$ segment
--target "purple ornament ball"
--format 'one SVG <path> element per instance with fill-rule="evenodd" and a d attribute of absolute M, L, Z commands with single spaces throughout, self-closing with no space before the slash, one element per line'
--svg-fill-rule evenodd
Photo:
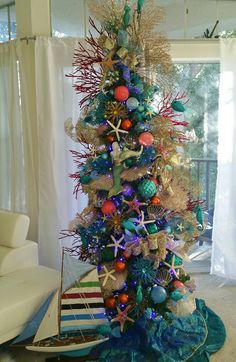
<path fill-rule="evenodd" d="M 132 195 L 134 192 L 134 190 L 130 184 L 124 184 L 123 187 L 123 195 L 126 196 L 132 196 Z"/>

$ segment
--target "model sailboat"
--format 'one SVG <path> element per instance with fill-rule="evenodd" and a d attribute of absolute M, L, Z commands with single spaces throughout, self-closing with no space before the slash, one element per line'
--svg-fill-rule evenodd
<path fill-rule="evenodd" d="M 97 331 L 97 327 L 101 325 L 108 324 L 104 307 L 104 301 L 102 297 L 96 266 L 81 262 L 68 255 L 63 253 L 62 281 L 61 287 L 48 298 L 22 333 L 13 343 L 17 343 L 26 339 L 34 335 L 33 343 L 26 346 L 28 350 L 44 352 L 66 352 L 90 348 L 107 340 L 109 338 L 100 337 Z"/>

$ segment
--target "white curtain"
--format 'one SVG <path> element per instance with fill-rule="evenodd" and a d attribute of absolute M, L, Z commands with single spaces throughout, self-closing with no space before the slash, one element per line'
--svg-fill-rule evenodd
<path fill-rule="evenodd" d="M 67 228 L 69 223 L 75 216 L 76 212 L 81 210 L 85 207 L 86 201 L 86 196 L 81 194 L 77 201 L 72 194 L 74 183 L 67 175 L 72 172 L 75 167 L 72 161 L 72 156 L 69 150 L 75 150 L 79 146 L 66 136 L 64 130 L 64 123 L 67 118 L 71 116 L 75 124 L 79 114 L 78 99 L 72 86 L 72 79 L 64 76 L 72 71 L 72 65 L 74 49 L 78 43 L 78 39 L 61 39 L 40 37 L 36 39 L 35 52 L 36 82 L 37 95 L 36 96 L 39 131 L 39 236 L 40 262 L 45 265 L 60 269 L 60 231 Z M 68 244 L 70 240 L 64 240 Z"/>
<path fill-rule="evenodd" d="M 221 57 L 221 68 L 218 129 L 219 136 L 218 155 L 218 170 L 215 207 L 213 234 L 213 241 L 212 260 L 211 273 L 230 279 L 236 279 L 236 269 L 235 265 L 236 259 L 236 39 L 220 39 Z"/>
<path fill-rule="evenodd" d="M 32 43 L 27 46 L 24 42 L 18 41 L 12 41 L 0 45 L 0 208 L 13 211 L 26 213 L 30 215 L 31 221 L 29 236 L 33 241 L 37 236 L 37 174 L 36 169 L 37 155 L 36 157 L 37 130 L 34 120 L 30 119 L 29 113 L 30 101 L 30 93 L 33 91 L 28 88 L 25 73 L 28 69 L 24 59 L 32 49 Z M 33 141 L 33 134 L 36 141 Z"/>

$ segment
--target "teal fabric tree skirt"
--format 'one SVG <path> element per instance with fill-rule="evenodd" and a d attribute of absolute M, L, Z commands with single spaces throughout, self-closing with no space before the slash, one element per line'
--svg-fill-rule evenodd
<path fill-rule="evenodd" d="M 206 306 L 204 300 L 196 300 L 197 308 L 193 314 L 186 317 L 178 318 L 172 314 L 170 316 L 173 321 L 169 325 L 162 317 L 148 326 L 146 321 L 142 320 L 132 328 L 119 338 L 113 338 L 93 349 L 89 354 L 99 356 L 97 361 L 104 362 L 180 362 L 186 361 L 193 362 L 204 362 L 210 360 L 210 355 L 216 352 L 223 346 L 226 337 L 226 333 L 224 325 L 220 318 L 210 309 Z M 75 352 L 66 355 L 77 356 L 81 355 L 81 351 Z"/>

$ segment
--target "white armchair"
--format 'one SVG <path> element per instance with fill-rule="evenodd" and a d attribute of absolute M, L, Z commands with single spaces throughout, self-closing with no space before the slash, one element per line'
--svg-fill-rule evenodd
<path fill-rule="evenodd" d="M 27 322 L 47 297 L 51 291 L 57 288 L 60 282 L 60 272 L 38 265 L 38 246 L 35 242 L 26 240 L 29 226 L 29 219 L 26 215 L 8 212 L 4 211 L 0 211 L 0 344 L 1 344 L 17 336 L 22 330 Z"/>

